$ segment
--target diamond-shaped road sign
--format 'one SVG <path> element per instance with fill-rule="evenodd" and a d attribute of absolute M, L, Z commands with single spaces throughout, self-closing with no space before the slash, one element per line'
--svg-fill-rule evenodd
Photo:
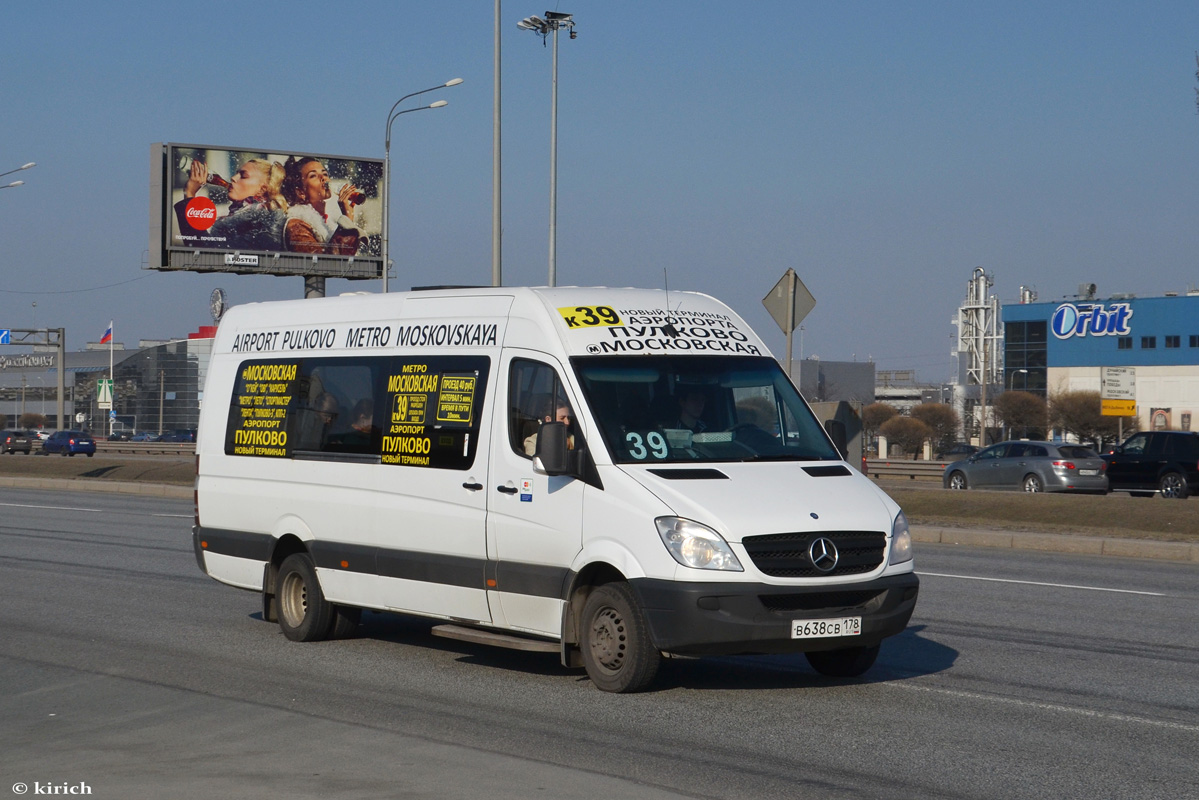
<path fill-rule="evenodd" d="M 815 299 L 800 280 L 793 269 L 789 268 L 768 294 L 761 302 L 785 334 L 790 334 L 810 312 L 816 304 Z M 793 303 L 791 299 L 792 291 L 794 295 Z"/>

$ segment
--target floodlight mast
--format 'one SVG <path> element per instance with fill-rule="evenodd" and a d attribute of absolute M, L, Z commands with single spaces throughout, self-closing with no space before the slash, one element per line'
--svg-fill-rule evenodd
<path fill-rule="evenodd" d="M 545 11 L 545 18 L 530 16 L 517 23 L 519 28 L 532 31 L 542 36 L 543 42 L 551 31 L 554 35 L 552 78 L 550 180 L 549 264 L 548 283 L 550 287 L 556 286 L 556 196 L 557 174 L 557 111 L 558 89 L 558 31 L 567 28 L 571 39 L 577 38 L 573 14 Z"/>

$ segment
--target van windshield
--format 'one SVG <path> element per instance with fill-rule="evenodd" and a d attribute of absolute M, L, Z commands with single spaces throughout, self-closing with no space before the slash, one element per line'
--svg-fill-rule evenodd
<path fill-rule="evenodd" d="M 841 460 L 823 429 L 774 359 L 760 357 L 661 356 L 573 357 L 572 363 L 614 463 L 660 463 L 774 460 Z"/>

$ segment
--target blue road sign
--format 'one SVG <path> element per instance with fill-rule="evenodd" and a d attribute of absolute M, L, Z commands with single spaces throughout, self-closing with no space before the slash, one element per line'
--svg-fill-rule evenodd
<path fill-rule="evenodd" d="M 11 329 L 0 329 L 0 344 L 5 344 L 3 345 L 11 344 Z"/>

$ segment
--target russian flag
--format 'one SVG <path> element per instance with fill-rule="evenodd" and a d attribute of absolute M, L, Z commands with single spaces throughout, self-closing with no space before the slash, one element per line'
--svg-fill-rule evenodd
<path fill-rule="evenodd" d="M 110 324 L 104 334 L 100 340 L 100 344 L 111 343 L 113 334 L 113 325 L 110 320 Z"/>

